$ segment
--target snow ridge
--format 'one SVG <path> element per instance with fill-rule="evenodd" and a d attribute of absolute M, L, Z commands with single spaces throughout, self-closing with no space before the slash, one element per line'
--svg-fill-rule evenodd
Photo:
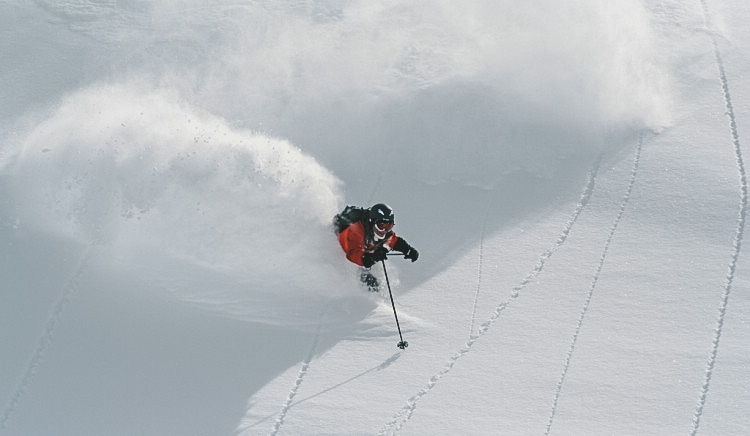
<path fill-rule="evenodd" d="M 604 265 L 607 258 L 608 251 L 619 224 L 628 204 L 637 175 L 643 143 L 643 139 L 641 135 L 637 145 L 632 169 L 628 186 L 620 204 L 618 213 L 611 227 L 603 248 L 599 263 L 593 277 L 592 282 L 590 287 L 576 326 L 566 358 L 562 373 L 555 389 L 555 395 L 550 416 L 545 433 L 545 435 L 549 435 L 557 411 L 558 403 L 561 393 L 570 365 L 582 327 L 586 315 Z"/>
<path fill-rule="evenodd" d="M 476 334 L 470 334 L 469 338 L 463 347 L 455 353 L 441 370 L 430 378 L 426 386 L 413 396 L 407 400 L 407 404 L 396 414 L 392 420 L 385 424 L 379 435 L 391 435 L 396 433 L 409 421 L 415 410 L 419 400 L 432 390 L 439 380 L 449 372 L 460 358 L 467 354 L 479 338 L 486 333 L 503 312 L 528 284 L 532 282 L 543 270 L 547 261 L 566 241 L 577 220 L 589 202 L 594 189 L 601 158 L 599 157 L 588 174 L 587 182 L 574 211 L 553 246 L 543 253 L 532 270 L 512 291 L 509 298 L 499 304 L 492 313 L 487 321 L 481 324 Z"/>
<path fill-rule="evenodd" d="M 717 356 L 725 318 L 738 261 L 741 251 L 748 205 L 748 195 L 747 178 L 733 105 L 725 68 L 716 37 L 713 32 L 709 32 L 714 50 L 715 59 L 717 66 L 728 120 L 736 159 L 740 185 L 740 200 L 736 231 L 733 243 L 733 251 L 726 277 L 710 355 L 707 364 L 704 381 L 698 403 L 694 414 L 691 435 L 695 436 L 698 431 L 703 413 Z M 711 29 L 711 19 L 706 0 L 701 0 L 706 28 Z"/>
<path fill-rule="evenodd" d="M 72 275 L 64 285 L 62 293 L 45 325 L 44 333 L 40 339 L 37 346 L 17 387 L 4 409 L 0 418 L 0 429 L 6 428 L 6 425 L 36 374 L 53 339 L 63 313 L 69 302 L 73 294 L 78 290 L 81 278 L 87 268 L 89 259 L 91 255 L 92 246 L 88 246 L 81 257 L 79 264 Z"/>

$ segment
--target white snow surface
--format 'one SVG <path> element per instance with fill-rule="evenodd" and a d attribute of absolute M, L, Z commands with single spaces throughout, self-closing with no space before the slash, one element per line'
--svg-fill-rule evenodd
<path fill-rule="evenodd" d="M 0 435 L 667 435 L 750 435 L 750 257 L 747 238 L 750 99 L 750 5 L 742 0 L 526 1 L 212 0 L 0 1 L 0 360 Z M 401 334 L 410 345 L 403 351 L 387 287 L 372 295 L 359 285 L 357 268 L 346 261 L 328 224 L 345 204 L 368 205 L 384 201 L 396 209 L 396 232 L 421 251 L 416 264 L 392 256 L 386 263 Z M 372 269 L 384 281 L 382 265 Z"/>

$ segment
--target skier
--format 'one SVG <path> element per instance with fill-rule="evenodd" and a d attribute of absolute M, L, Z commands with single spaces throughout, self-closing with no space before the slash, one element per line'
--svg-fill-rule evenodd
<path fill-rule="evenodd" d="M 360 277 L 361 281 L 367 286 L 369 291 L 374 292 L 379 290 L 378 280 L 370 273 L 370 269 L 375 263 L 385 260 L 389 251 L 393 250 L 403 253 L 405 258 L 415 262 L 420 254 L 402 238 L 396 235 L 393 230 L 394 222 L 394 212 L 390 206 L 380 203 L 374 205 L 368 209 L 363 210 L 360 218 L 354 221 L 342 230 L 338 235 L 339 242 L 348 260 L 362 267 Z"/>

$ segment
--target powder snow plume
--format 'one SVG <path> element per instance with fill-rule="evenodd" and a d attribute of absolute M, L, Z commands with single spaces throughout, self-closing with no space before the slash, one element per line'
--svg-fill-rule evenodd
<path fill-rule="evenodd" d="M 223 120 L 187 106 L 169 92 L 144 89 L 136 85 L 110 86 L 92 86 L 65 99 L 57 110 L 18 139 L 15 152 L 6 154 L 0 174 L 11 197 L 17 226 L 77 240 L 82 244 L 94 246 L 111 256 L 111 264 L 129 270 L 185 299 L 244 318 L 274 322 L 273 308 L 263 307 L 263 294 L 272 290 L 286 289 L 290 302 L 309 292 L 323 298 L 341 288 L 341 266 L 327 261 L 341 256 L 319 254 L 338 249 L 327 226 L 340 205 L 339 180 L 312 158 L 287 141 L 232 128 Z M 294 274 L 289 274 L 289 265 L 294 265 Z"/>

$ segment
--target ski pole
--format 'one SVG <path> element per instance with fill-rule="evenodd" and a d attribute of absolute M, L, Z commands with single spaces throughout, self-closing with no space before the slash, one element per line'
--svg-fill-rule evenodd
<path fill-rule="evenodd" d="M 402 335 L 397 315 L 394 301 L 385 264 L 385 260 L 381 260 L 383 267 L 390 298 L 392 305 L 400 339 L 400 341 L 397 345 L 397 348 L 404 349 L 408 346 L 408 342 L 404 341 Z"/>

